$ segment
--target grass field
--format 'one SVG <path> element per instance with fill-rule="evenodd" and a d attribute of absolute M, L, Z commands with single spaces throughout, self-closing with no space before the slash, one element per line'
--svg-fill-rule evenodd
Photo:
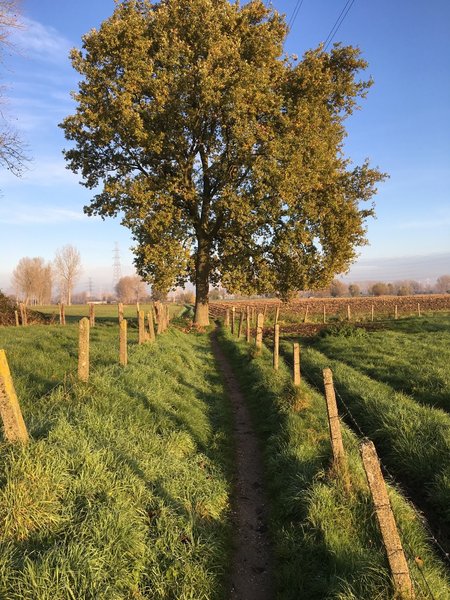
<path fill-rule="evenodd" d="M 272 511 L 271 527 L 277 559 L 277 598 L 288 600 L 303 598 L 310 600 L 329 598 L 344 600 L 393 599 L 393 592 L 385 557 L 357 447 L 357 437 L 344 426 L 344 443 L 348 456 L 352 488 L 349 495 L 340 481 L 330 472 L 331 454 L 325 404 L 323 396 L 303 382 L 299 391 L 292 387 L 290 370 L 282 363 L 278 372 L 273 371 L 271 354 L 265 349 L 255 360 L 252 348 L 224 331 L 220 339 L 232 362 L 251 407 L 263 446 Z M 427 542 L 427 535 L 413 510 L 397 490 L 390 487 L 390 497 L 402 536 L 415 586 L 417 598 L 449 598 L 450 583 L 442 565 Z M 419 568 L 415 560 L 417 556 L 423 557 L 423 568 Z"/>
<path fill-rule="evenodd" d="M 124 369 L 117 364 L 117 323 L 104 321 L 92 330 L 94 366 L 89 382 L 83 385 L 67 375 L 65 383 L 50 391 L 75 366 L 77 325 L 0 329 L 0 347 L 5 348 L 32 441 L 25 448 L 0 443 L 0 598 L 52 600 L 82 599 L 103 600 L 150 598 L 206 599 L 223 598 L 230 550 L 229 501 L 230 460 L 229 415 L 207 335 L 186 335 L 175 328 L 158 338 L 156 344 L 138 346 L 132 332 L 129 349 L 129 365 Z"/>

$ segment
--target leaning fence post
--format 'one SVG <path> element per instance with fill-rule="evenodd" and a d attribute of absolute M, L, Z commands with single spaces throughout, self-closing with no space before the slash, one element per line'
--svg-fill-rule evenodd
<path fill-rule="evenodd" d="M 22 414 L 16 393 L 7 360 L 5 351 L 0 349 L 0 411 L 4 429 L 4 435 L 7 441 L 12 442 L 21 442 L 26 443 L 29 438 L 26 426 Z"/>
<path fill-rule="evenodd" d="M 273 360 L 273 368 L 278 371 L 279 365 L 279 333 L 280 327 L 278 323 L 277 322 L 274 326 L 274 339 Z"/>
<path fill-rule="evenodd" d="M 145 320 L 144 311 L 143 310 L 139 310 L 138 317 L 138 344 L 143 344 L 146 340 L 145 324 Z"/>
<path fill-rule="evenodd" d="M 393 579 L 396 593 L 403 599 L 412 600 L 415 596 L 408 566 L 392 511 L 386 487 L 381 470 L 380 465 L 374 444 L 369 440 L 361 442 L 360 451 L 368 483 L 374 504 L 378 521 Z"/>
<path fill-rule="evenodd" d="M 147 319 L 149 331 L 149 338 L 152 343 L 155 339 L 155 331 L 153 317 L 152 311 L 150 310 L 147 315 Z"/>
<path fill-rule="evenodd" d="M 95 325 L 95 308 L 93 302 L 89 303 L 89 315 L 90 327 L 94 327 Z"/>
<path fill-rule="evenodd" d="M 301 381 L 300 372 L 300 347 L 299 343 L 293 343 L 293 379 L 295 386 L 299 386 Z"/>
<path fill-rule="evenodd" d="M 324 368 L 323 373 L 328 420 L 333 456 L 333 461 L 339 471 L 343 472 L 345 467 L 345 454 L 343 444 L 339 417 L 336 400 L 332 372 L 330 368 Z"/>
<path fill-rule="evenodd" d="M 88 317 L 84 317 L 79 322 L 79 343 L 78 366 L 78 379 L 87 383 L 89 376 L 89 346 L 90 324 Z"/>
<path fill-rule="evenodd" d="M 262 348 L 263 338 L 263 328 L 264 318 L 263 313 L 259 313 L 257 317 L 256 339 L 256 348 L 258 353 L 260 352 Z"/>
<path fill-rule="evenodd" d="M 128 361 L 127 352 L 127 320 L 123 319 L 119 324 L 119 361 L 121 365 L 126 366 Z"/>
<path fill-rule="evenodd" d="M 241 311 L 240 316 L 238 331 L 238 338 L 241 338 L 243 331 L 244 313 L 244 311 Z"/>

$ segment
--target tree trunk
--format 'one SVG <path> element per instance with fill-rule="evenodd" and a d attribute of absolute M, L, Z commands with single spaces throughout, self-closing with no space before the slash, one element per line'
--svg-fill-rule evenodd
<path fill-rule="evenodd" d="M 203 239 L 198 239 L 198 249 L 196 259 L 196 275 L 195 280 L 196 292 L 195 309 L 194 324 L 198 326 L 209 326 L 209 294 L 210 254 L 210 249 L 208 241 Z"/>

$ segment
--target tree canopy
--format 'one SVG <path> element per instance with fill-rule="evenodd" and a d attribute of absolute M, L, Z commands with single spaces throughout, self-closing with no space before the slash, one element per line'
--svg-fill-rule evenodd
<path fill-rule="evenodd" d="M 76 94 L 77 110 L 62 123 L 66 138 L 75 144 L 64 153 L 70 169 L 82 175 L 83 184 L 96 192 L 86 212 L 104 217 L 120 215 L 135 239 L 135 261 L 138 273 L 161 290 L 190 279 L 196 285 L 196 323 L 207 324 L 208 286 L 220 283 L 230 291 L 245 293 L 278 291 L 284 297 L 292 291 L 329 284 L 335 274 L 346 270 L 355 257 L 357 247 L 365 243 L 365 219 L 374 213 L 372 204 L 361 209 L 360 201 L 369 201 L 383 175 L 366 162 L 354 168 L 344 154 L 345 122 L 372 83 L 358 78 L 366 64 L 357 48 L 335 45 L 331 52 L 325 52 L 321 46 L 306 53 L 300 62 L 282 52 L 287 29 L 285 18 L 259 0 L 242 5 L 224 0 L 166 0 L 153 4 L 146 0 L 126 0 L 116 5 L 113 15 L 83 37 L 82 50 L 72 50 L 73 65 L 82 77 Z"/>

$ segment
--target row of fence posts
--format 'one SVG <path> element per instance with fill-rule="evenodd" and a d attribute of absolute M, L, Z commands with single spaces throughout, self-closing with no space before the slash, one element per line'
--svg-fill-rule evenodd
<path fill-rule="evenodd" d="M 11 375 L 5 351 L 1 349 L 0 354 L 0 415 L 3 423 L 5 439 L 10 442 L 27 442 L 29 437 Z M 157 325 L 156 336 L 166 331 L 170 321 L 169 306 L 156 301 L 151 309 L 147 314 L 137 306 L 138 328 L 138 344 L 155 341 L 155 320 Z M 89 381 L 90 357 L 90 330 L 95 324 L 95 312 L 91 303 L 89 317 L 82 318 L 79 322 L 78 347 L 78 361 L 77 376 L 80 381 L 85 382 Z M 123 318 L 123 305 L 119 304 L 118 309 L 119 333 L 119 365 L 126 366 L 128 361 L 127 320 Z"/>
<path fill-rule="evenodd" d="M 369 440 L 363 440 L 360 445 L 360 452 L 375 510 L 377 519 L 392 575 L 394 585 L 397 597 L 406 600 L 413 600 L 415 596 L 409 569 L 396 524 L 376 450 L 374 444 Z M 323 378 L 330 438 L 333 460 L 332 473 L 340 478 L 347 493 L 351 492 L 351 482 L 342 438 L 340 418 L 337 406 L 332 373 L 331 369 L 327 368 L 323 370 Z M 293 343 L 293 383 L 295 387 L 299 387 L 301 382 L 300 359 L 300 343 Z M 276 371 L 279 367 L 279 352 L 280 326 L 278 322 L 279 310 L 277 310 L 274 327 L 273 360 L 273 367 Z M 255 342 L 257 355 L 261 350 L 263 342 L 264 322 L 264 314 L 260 312 L 257 316 L 257 324 Z M 233 334 L 234 311 L 232 308 L 230 322 L 230 311 L 226 310 L 225 325 L 229 327 Z M 249 307 L 246 307 L 247 323 L 249 323 Z M 241 326 L 236 334 L 241 337 Z M 240 321 L 244 319 L 242 311 Z M 251 338 L 247 337 L 248 343 Z"/>

